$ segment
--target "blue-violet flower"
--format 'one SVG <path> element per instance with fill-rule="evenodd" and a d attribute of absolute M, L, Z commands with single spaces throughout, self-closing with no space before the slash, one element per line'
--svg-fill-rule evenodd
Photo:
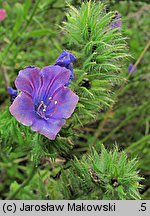
<path fill-rule="evenodd" d="M 128 68 L 128 73 L 131 73 L 131 71 L 134 65 L 131 63 Z M 133 74 L 136 72 L 137 68 L 136 67 L 132 73 Z"/>
<path fill-rule="evenodd" d="M 60 65 L 58 66 L 64 67 L 70 70 L 70 79 L 74 79 L 73 64 L 72 64 L 76 59 L 76 57 L 71 53 L 65 50 L 64 50 L 57 59 L 55 65 Z M 66 83 L 66 86 L 70 84 L 71 83 L 69 79 L 68 83 Z"/>
<path fill-rule="evenodd" d="M 115 17 L 112 22 L 111 25 L 111 29 L 119 28 L 117 29 L 121 30 L 122 25 L 121 14 L 117 13 L 116 13 Z"/>
<path fill-rule="evenodd" d="M 17 96 L 18 95 L 18 91 L 17 90 L 12 88 L 13 87 L 8 87 L 7 89 L 10 96 L 10 100 L 11 104 L 12 104 L 14 100 Z"/>
<path fill-rule="evenodd" d="M 70 88 L 65 87 L 66 82 L 70 79 L 70 71 L 64 67 L 56 66 L 47 66 L 42 69 L 35 67 L 28 67 L 20 71 L 18 76 L 15 81 L 15 85 L 21 92 L 15 99 L 10 107 L 10 111 L 13 116 L 21 123 L 26 126 L 31 126 L 32 130 L 44 135 L 51 140 L 54 140 L 57 134 L 65 123 L 65 119 L 69 118 L 73 112 L 75 108 L 78 101 L 78 96 L 69 89 Z"/>

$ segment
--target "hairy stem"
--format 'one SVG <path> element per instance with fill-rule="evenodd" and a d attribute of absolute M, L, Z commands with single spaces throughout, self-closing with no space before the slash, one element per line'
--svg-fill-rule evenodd
<path fill-rule="evenodd" d="M 127 78 L 123 83 L 117 92 L 114 97 L 114 101 L 106 113 L 106 114 L 102 122 L 101 121 L 96 131 L 95 132 L 92 144 L 92 146 L 95 146 L 96 143 L 98 138 L 101 134 L 104 127 L 111 113 L 115 103 L 118 97 L 124 88 L 127 82 L 137 66 L 140 62 L 142 59 L 144 55 L 148 49 L 150 45 L 150 41 L 148 41 L 148 42 L 141 54 L 136 62 L 133 66 L 132 69 L 129 74 Z"/>

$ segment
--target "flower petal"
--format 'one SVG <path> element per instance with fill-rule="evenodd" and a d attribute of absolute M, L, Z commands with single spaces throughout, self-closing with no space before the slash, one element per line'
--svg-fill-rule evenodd
<path fill-rule="evenodd" d="M 21 123 L 26 126 L 28 126 L 32 125 L 32 123 L 36 117 L 34 110 L 33 101 L 32 102 L 32 97 L 27 94 L 26 94 L 22 92 L 22 93 L 19 94 L 15 99 L 9 109 L 11 114 Z"/>
<path fill-rule="evenodd" d="M 63 125 L 65 124 L 65 120 L 63 119 L 59 120 L 53 119 L 46 120 L 42 119 L 36 119 L 31 127 L 32 130 L 37 132 L 45 136 L 51 140 L 54 140 L 57 134 L 60 130 Z"/>
<path fill-rule="evenodd" d="M 68 88 L 64 87 L 62 87 L 54 96 L 49 107 L 50 108 L 48 111 L 48 108 L 46 114 L 53 117 L 54 118 L 58 119 L 65 118 L 69 118 L 74 111 L 75 107 L 78 102 L 79 97 L 73 92 Z M 55 109 L 51 109 L 54 107 L 55 105 Z"/>
<path fill-rule="evenodd" d="M 46 102 L 46 100 L 50 97 L 51 97 L 54 92 L 55 91 L 66 84 L 70 77 L 70 70 L 67 69 L 63 67 L 57 66 L 46 66 L 48 67 L 44 67 L 41 71 L 41 75 L 42 85 L 39 90 L 37 94 L 38 100 L 42 100 Z"/>
<path fill-rule="evenodd" d="M 32 96 L 33 96 L 34 92 L 37 92 L 38 89 L 40 84 L 40 78 L 39 73 L 40 75 L 40 69 L 36 67 L 31 67 L 32 66 L 25 68 L 26 69 L 20 71 L 18 76 L 15 81 L 15 84 L 17 88 L 18 89 L 23 92 L 27 93 Z"/>

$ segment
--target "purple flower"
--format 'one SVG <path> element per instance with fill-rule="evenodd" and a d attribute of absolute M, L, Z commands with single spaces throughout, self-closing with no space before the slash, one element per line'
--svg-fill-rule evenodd
<path fill-rule="evenodd" d="M 5 19 L 7 15 L 5 10 L 4 9 L 0 9 L 0 22 L 4 20 Z"/>
<path fill-rule="evenodd" d="M 70 70 L 70 79 L 74 79 L 73 66 L 73 64 L 72 64 L 76 59 L 76 57 L 72 54 L 71 53 L 64 50 L 61 54 L 57 59 L 55 65 L 60 65 L 58 66 L 64 67 Z M 66 86 L 70 84 L 71 83 L 69 80 L 67 84 L 66 82 Z"/>
<path fill-rule="evenodd" d="M 42 69 L 35 67 L 28 67 L 20 71 L 18 76 L 15 81 L 15 85 L 21 92 L 15 99 L 13 103 L 10 107 L 10 111 L 13 116 L 21 123 L 26 126 L 31 126 L 31 129 L 47 137 L 51 140 L 54 140 L 57 134 L 65 123 L 65 119 L 69 118 L 73 112 L 75 108 L 78 101 L 78 96 L 69 89 L 70 88 L 65 87 L 66 82 L 70 79 L 70 71 L 64 67 L 56 66 L 47 66 Z"/>
<path fill-rule="evenodd" d="M 128 68 L 128 73 L 130 73 L 134 65 L 131 63 Z M 132 74 L 134 74 L 136 72 L 137 68 L 135 68 L 133 72 L 132 70 Z"/>
<path fill-rule="evenodd" d="M 18 91 L 17 90 L 12 88 L 13 87 L 8 87 L 7 89 L 10 96 L 10 100 L 11 104 L 12 104 L 14 100 L 17 96 L 18 95 Z"/>
<path fill-rule="evenodd" d="M 120 31 L 122 26 L 121 14 L 117 13 L 116 14 L 110 26 L 112 30 L 113 29 L 118 28 Z"/>

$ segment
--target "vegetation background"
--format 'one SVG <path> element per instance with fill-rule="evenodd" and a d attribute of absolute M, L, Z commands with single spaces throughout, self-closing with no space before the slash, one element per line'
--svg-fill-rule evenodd
<path fill-rule="evenodd" d="M 14 82 L 19 70 L 29 65 L 35 65 L 41 67 L 48 65 L 53 64 L 64 48 L 70 50 L 70 46 L 66 40 L 64 33 L 59 27 L 66 18 L 66 13 L 68 9 L 66 2 L 62 0 L 33 0 L 29 1 L 10 0 L 0 1 L 0 8 L 6 9 L 7 17 L 0 24 L 0 107 L 0 199 L 14 198 L 15 199 L 60 199 L 71 198 L 68 194 L 59 190 L 61 187 L 61 180 L 65 184 L 66 179 L 63 179 L 62 168 L 67 169 L 74 155 L 80 159 L 82 155 L 88 151 L 92 138 L 99 124 L 104 117 L 107 108 L 103 108 L 99 113 L 98 117 L 83 127 L 75 128 L 76 140 L 64 139 L 55 140 L 51 145 L 42 147 L 40 143 L 44 142 L 42 138 L 32 133 L 28 127 L 16 126 L 15 119 L 8 114 L 8 108 L 10 104 L 7 86 L 14 86 Z M 121 94 L 108 120 L 103 129 L 99 138 L 100 142 L 103 143 L 106 149 L 112 149 L 115 143 L 117 144 L 119 151 L 124 150 L 129 158 L 137 158 L 139 162 L 138 165 L 139 175 L 144 178 L 140 182 L 143 186 L 139 191 L 142 199 L 150 199 L 150 105 L 150 71 L 149 66 L 150 52 L 147 51 L 137 68 L 137 70 L 131 77 Z M 103 1 L 107 6 L 107 11 L 116 10 L 122 15 L 122 26 L 124 33 L 128 38 L 127 42 L 129 47 L 129 51 L 133 58 L 123 68 L 124 74 L 128 74 L 128 65 L 135 62 L 139 57 L 150 37 L 149 27 L 150 25 L 150 6 L 149 1 L 132 1 L 128 0 L 122 1 L 107 1 Z M 68 3 L 78 8 L 83 1 L 77 0 L 68 0 Z M 98 196 L 90 195 L 90 188 L 89 195 L 83 196 L 77 198 L 91 199 L 101 198 Z M 36 168 L 30 179 L 33 161 L 38 165 L 38 172 Z M 106 198 L 115 199 L 119 198 L 114 195 Z M 74 69 L 79 65 L 78 61 L 75 62 Z M 65 128 L 61 133 L 66 133 Z M 62 142 L 59 146 L 57 141 Z M 74 182 L 77 178 L 73 176 Z M 122 196 L 124 199 L 129 197 Z M 71 197 L 75 199 L 76 195 Z M 48 152 L 47 156 L 44 152 Z M 28 136 L 23 135 L 28 133 Z"/>

